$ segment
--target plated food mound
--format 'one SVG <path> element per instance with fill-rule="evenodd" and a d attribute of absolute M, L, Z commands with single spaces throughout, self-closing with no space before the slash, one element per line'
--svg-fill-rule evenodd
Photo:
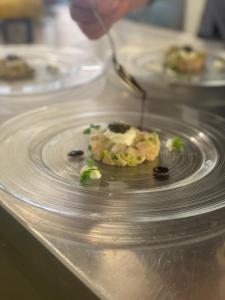
<path fill-rule="evenodd" d="M 165 67 L 178 73 L 184 74 L 193 73 L 198 73 L 202 71 L 204 69 L 206 60 L 206 56 L 205 52 L 201 51 L 198 51 L 189 46 L 183 46 L 181 47 L 171 47 L 167 52 L 165 56 L 165 60 L 164 63 Z"/>
<path fill-rule="evenodd" d="M 24 59 L 18 56 L 12 55 L 8 55 L 8 56 L 2 59 L 0 59 L 0 80 L 9 81 L 15 81 L 19 80 L 30 79 L 34 77 L 35 71 Z"/>
<path fill-rule="evenodd" d="M 146 161 L 154 161 L 158 157 L 160 150 L 160 141 L 157 133 L 153 132 L 142 131 L 125 123 L 120 123 L 116 122 L 108 125 L 108 128 L 104 129 L 96 130 L 92 131 L 90 135 L 90 149 L 92 157 L 97 161 L 100 161 L 108 165 L 121 167 L 130 166 L 136 166 Z"/>

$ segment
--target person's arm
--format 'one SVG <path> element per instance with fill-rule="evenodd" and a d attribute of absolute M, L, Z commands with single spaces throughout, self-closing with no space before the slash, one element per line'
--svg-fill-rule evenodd
<path fill-rule="evenodd" d="M 94 39 L 101 37 L 104 33 L 95 16 L 93 13 L 93 7 L 95 6 L 98 12 L 101 16 L 108 30 L 116 21 L 120 19 L 130 11 L 146 5 L 151 1 L 149 0 L 70 0 L 70 9 L 72 18 L 76 21 L 81 29 L 89 38 Z"/>

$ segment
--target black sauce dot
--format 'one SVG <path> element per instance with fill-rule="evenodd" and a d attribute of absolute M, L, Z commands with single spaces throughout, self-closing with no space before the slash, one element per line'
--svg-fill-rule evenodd
<path fill-rule="evenodd" d="M 161 166 L 157 166 L 159 167 L 155 167 L 153 170 L 153 176 L 157 179 L 167 179 L 169 176 L 169 168 L 167 167 Z"/>
<path fill-rule="evenodd" d="M 84 152 L 81 150 L 74 150 L 68 153 L 69 158 L 70 157 L 79 157 L 84 155 Z"/>

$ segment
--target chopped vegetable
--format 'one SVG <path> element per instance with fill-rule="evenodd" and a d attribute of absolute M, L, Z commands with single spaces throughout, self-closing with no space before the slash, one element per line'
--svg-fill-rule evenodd
<path fill-rule="evenodd" d="M 97 132 L 90 136 L 90 140 L 89 142 L 92 148 L 91 149 L 90 154 L 93 159 L 107 165 L 121 167 L 127 167 L 125 166 L 133 167 L 141 164 L 147 161 L 154 161 L 158 157 L 160 150 L 160 141 L 158 136 L 156 133 L 152 133 L 141 131 L 134 127 L 131 127 L 127 132 L 123 133 L 116 133 L 111 131 L 107 128 Z"/>
<path fill-rule="evenodd" d="M 91 178 L 90 177 L 91 170 L 89 169 L 90 170 L 85 170 L 84 172 L 84 169 L 81 173 L 80 180 L 83 182 Z"/>
<path fill-rule="evenodd" d="M 80 172 L 80 178 L 81 182 L 83 182 L 90 179 L 94 180 L 99 179 L 102 177 L 102 176 L 99 170 L 96 166 L 90 166 L 90 164 L 88 164 L 82 168 Z"/>
<path fill-rule="evenodd" d="M 4 58 L 0 58 L 0 80 L 9 81 L 14 81 L 27 79 L 31 79 L 34 77 L 35 73 L 35 69 L 27 62 L 21 57 L 14 55 L 9 55 Z"/>
<path fill-rule="evenodd" d="M 112 159 L 114 160 L 118 160 L 118 158 L 117 154 L 112 154 Z"/>
<path fill-rule="evenodd" d="M 84 129 L 83 134 L 90 134 L 91 132 L 91 128 L 89 126 L 88 128 Z"/>
<path fill-rule="evenodd" d="M 183 140 L 178 136 L 170 139 L 166 142 L 166 147 L 167 147 L 169 151 L 175 151 L 179 152 L 183 151 L 184 145 Z"/>
<path fill-rule="evenodd" d="M 178 74 L 197 74 L 204 70 L 206 59 L 206 54 L 202 51 L 196 50 L 193 48 L 189 46 L 179 46 L 177 47 L 173 47 L 169 48 L 165 55 L 164 64 L 167 72 L 168 68 L 169 70 L 174 71 L 173 72 L 168 73 L 172 75 L 175 71 Z"/>
<path fill-rule="evenodd" d="M 92 124 L 82 132 L 84 133 L 82 134 L 91 134 L 92 132 L 92 131 L 96 130 L 100 130 L 101 128 L 101 126 L 100 125 L 96 125 Z"/>
<path fill-rule="evenodd" d="M 93 159 L 89 157 L 87 161 L 87 165 L 91 168 L 95 166 Z"/>
<path fill-rule="evenodd" d="M 85 134 L 90 134 L 91 132 L 91 128 L 89 128 L 91 127 L 87 128 L 82 132 Z"/>
<path fill-rule="evenodd" d="M 95 130 L 99 130 L 101 127 L 102 126 L 98 125 L 91 124 L 90 127 Z"/>

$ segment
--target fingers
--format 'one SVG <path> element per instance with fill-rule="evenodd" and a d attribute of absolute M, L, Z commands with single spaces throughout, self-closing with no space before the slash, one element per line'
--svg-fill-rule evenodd
<path fill-rule="evenodd" d="M 91 39 L 97 39 L 101 37 L 105 34 L 105 31 L 97 23 L 93 25 L 95 26 L 90 27 L 88 24 L 83 24 L 79 25 L 83 33 Z M 111 29 L 112 24 L 108 24 L 110 25 L 106 25 L 106 29 L 107 31 Z"/>
<path fill-rule="evenodd" d="M 112 10 L 120 5 L 121 0 L 71 0 L 71 5 L 77 8 L 85 9 L 86 10 L 90 10 L 94 8 L 101 14 L 103 15 L 105 14 L 109 14 L 111 10 Z"/>
<path fill-rule="evenodd" d="M 88 23 L 92 23 L 96 21 L 96 18 L 93 12 L 93 9 L 86 9 L 78 7 L 71 7 L 71 14 L 73 19 L 77 22 L 83 23 L 81 22 Z M 101 15 L 102 19 L 106 20 L 116 13 L 116 9 L 114 9 L 109 12 L 105 12 L 102 14 L 98 13 Z"/>
<path fill-rule="evenodd" d="M 77 22 L 81 29 L 88 37 L 92 39 L 96 39 L 100 37 L 104 34 L 104 30 L 102 30 L 101 26 L 95 16 L 93 11 L 94 1 L 96 4 L 96 8 L 95 8 L 103 20 L 108 31 L 111 28 L 112 24 L 119 20 L 125 14 L 126 14 L 129 8 L 129 0 L 75 0 L 71 0 L 71 4 L 70 9 L 72 18 Z"/>

